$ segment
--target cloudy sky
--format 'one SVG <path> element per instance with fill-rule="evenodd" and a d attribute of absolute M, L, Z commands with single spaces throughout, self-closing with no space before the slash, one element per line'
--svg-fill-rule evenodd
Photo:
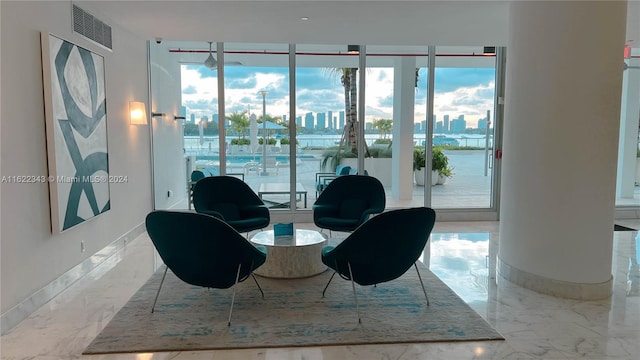
<path fill-rule="evenodd" d="M 464 114 L 468 127 L 476 127 L 477 120 L 486 117 L 486 110 L 493 110 L 493 101 L 495 80 L 493 68 L 437 68 L 435 80 L 435 114 L 438 121 L 442 120 L 444 115 L 448 115 L 452 119 Z M 266 98 L 267 115 L 280 116 L 288 114 L 289 110 L 288 96 L 289 92 L 288 68 L 274 67 L 258 67 L 226 66 L 225 71 L 225 84 L 226 112 L 249 110 L 258 115 L 262 114 L 262 97 L 258 91 L 265 90 L 269 92 Z M 298 68 L 296 75 L 297 99 L 297 115 L 303 117 L 308 112 L 316 113 L 333 111 L 335 117 L 344 107 L 344 90 L 338 76 L 323 68 Z M 217 73 L 203 66 L 185 64 L 182 68 L 182 87 L 183 105 L 187 107 L 187 117 L 193 112 L 198 120 L 203 114 L 211 118 L 213 113 L 217 113 Z M 368 68 L 366 75 L 366 121 L 379 118 L 393 119 L 393 68 Z M 415 94 L 415 123 L 426 119 L 426 69 L 422 68 L 419 73 L 419 82 Z"/>

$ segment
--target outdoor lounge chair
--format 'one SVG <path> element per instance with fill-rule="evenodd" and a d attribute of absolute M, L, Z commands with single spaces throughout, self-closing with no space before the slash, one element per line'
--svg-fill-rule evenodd
<path fill-rule="evenodd" d="M 316 199 L 318 196 L 318 194 L 322 192 L 332 180 L 339 176 L 346 175 L 350 174 L 351 167 L 347 165 L 343 165 L 341 164 L 336 167 L 335 173 L 329 172 L 319 172 L 315 174 L 316 180 L 315 178 Z"/>
<path fill-rule="evenodd" d="M 233 291 L 228 320 L 229 326 L 231 318 L 235 296 L 235 285 L 251 276 L 254 280 L 264 299 L 264 294 L 252 272 L 265 263 L 267 256 L 267 251 L 265 247 L 252 245 L 248 240 L 223 221 L 212 216 L 190 212 L 160 211 L 150 212 L 146 218 L 146 227 L 148 234 L 166 267 L 151 310 L 153 314 L 168 268 L 179 278 L 189 284 L 208 288 L 225 289 L 233 287 Z"/>
<path fill-rule="evenodd" d="M 383 213 L 374 217 L 359 227 L 337 246 L 325 246 L 322 251 L 322 262 L 335 271 L 323 291 L 323 297 L 336 272 L 344 279 L 363 286 L 379 284 L 396 279 L 406 273 L 411 266 L 415 266 L 428 306 L 430 302 L 416 263 L 423 252 L 435 222 L 436 216 L 434 209 L 423 207 L 414 208 L 394 210 Z M 361 322 L 357 296 L 353 285 L 353 290 L 359 322 Z"/>

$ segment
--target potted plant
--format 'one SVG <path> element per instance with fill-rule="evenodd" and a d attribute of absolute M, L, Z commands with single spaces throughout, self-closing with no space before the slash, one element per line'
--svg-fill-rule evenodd
<path fill-rule="evenodd" d="M 335 172 L 336 168 L 341 162 L 342 158 L 357 158 L 357 154 L 355 154 L 349 151 L 342 150 L 336 147 L 337 148 L 331 148 L 324 151 L 320 165 L 320 170 L 328 172 Z"/>
<path fill-rule="evenodd" d="M 250 145 L 250 139 L 242 138 L 233 138 L 235 139 L 231 139 L 231 145 Z"/>
<path fill-rule="evenodd" d="M 424 186 L 425 173 L 426 159 L 426 155 L 424 147 L 415 147 L 413 153 L 413 164 L 414 176 L 417 186 Z"/>
<path fill-rule="evenodd" d="M 444 153 L 441 147 L 434 147 L 433 152 L 432 171 L 436 172 L 438 176 L 434 184 L 444 184 L 449 177 L 453 176 L 453 169 L 449 167 L 448 162 L 448 157 Z"/>
<path fill-rule="evenodd" d="M 443 184 L 447 179 L 453 175 L 453 169 L 448 166 L 448 157 L 445 155 L 440 147 L 433 148 L 432 175 L 432 185 Z M 426 165 L 426 158 L 425 149 L 422 147 L 415 147 L 413 155 L 413 167 L 416 183 L 419 186 L 424 186 L 424 169 Z"/>
<path fill-rule="evenodd" d="M 268 138 L 267 141 L 267 145 L 275 145 L 277 142 L 277 140 L 273 138 Z M 260 137 L 262 138 L 258 138 L 258 143 L 259 145 L 263 145 L 264 141 L 264 138 Z"/>

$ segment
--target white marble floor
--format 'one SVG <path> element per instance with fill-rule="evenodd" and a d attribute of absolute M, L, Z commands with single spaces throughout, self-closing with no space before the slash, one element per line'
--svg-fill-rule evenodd
<path fill-rule="evenodd" d="M 500 281 L 496 282 L 493 276 L 499 235 L 497 222 L 445 222 L 437 224 L 424 258 L 435 272 L 482 316 L 505 336 L 506 341 L 323 347 L 213 351 L 86 356 L 81 354 L 84 349 L 135 291 L 144 283 L 158 265 L 150 240 L 145 234 L 133 241 L 88 276 L 73 285 L 1 338 L 0 353 L 2 359 L 41 359 L 134 360 L 244 359 L 479 359 L 640 359 L 640 275 L 637 266 L 638 247 L 637 232 L 614 232 L 613 274 L 615 279 L 614 293 L 611 298 L 599 301 L 580 301 L 560 299 L 543 295 Z M 618 222 L 626 226 L 639 228 L 640 221 Z"/>

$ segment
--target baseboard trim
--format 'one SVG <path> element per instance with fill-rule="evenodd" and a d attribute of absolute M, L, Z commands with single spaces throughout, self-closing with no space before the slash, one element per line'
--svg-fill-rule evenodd
<path fill-rule="evenodd" d="M 109 267 L 102 270 L 107 271 L 114 267 L 120 261 L 107 261 L 115 254 L 124 248 L 126 244 L 146 231 L 144 223 L 141 223 L 105 247 L 46 285 L 18 304 L 0 315 L 0 335 L 4 335 L 37 310 L 80 279 L 99 267 L 104 266 Z"/>
<path fill-rule="evenodd" d="M 562 281 L 544 277 L 521 270 L 511 266 L 498 258 L 497 266 L 498 280 L 502 279 L 522 287 L 544 294 L 567 299 L 586 300 L 597 300 L 609 298 L 612 294 L 613 276 L 608 281 L 601 283 L 578 283 Z"/>

